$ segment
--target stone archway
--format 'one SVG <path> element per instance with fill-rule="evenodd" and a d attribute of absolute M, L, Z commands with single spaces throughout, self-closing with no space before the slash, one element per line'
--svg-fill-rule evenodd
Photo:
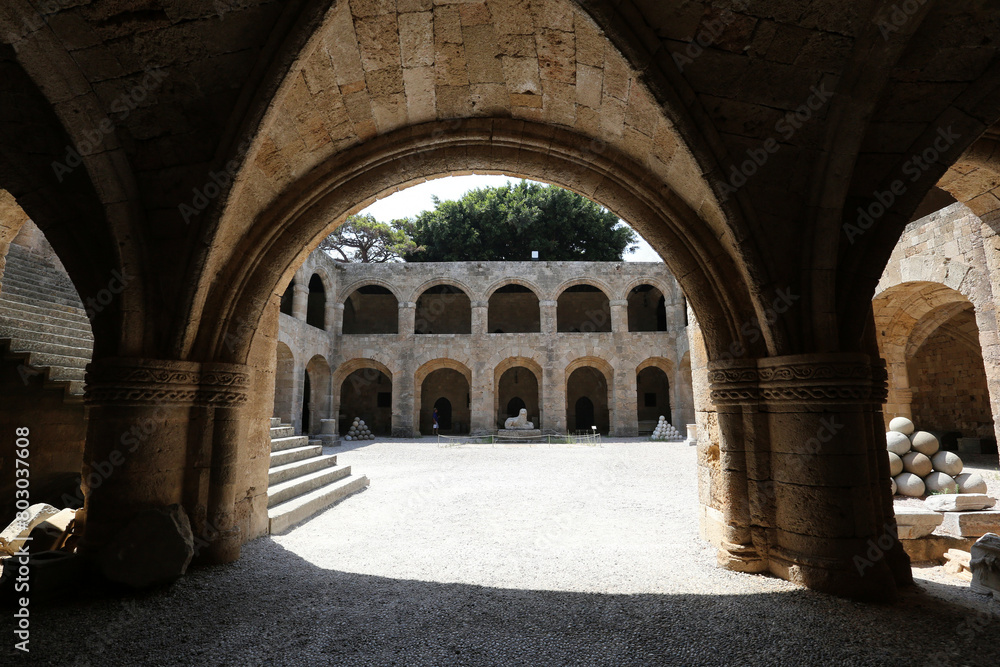
<path fill-rule="evenodd" d="M 569 431 L 592 431 L 591 427 L 596 426 L 596 432 L 606 435 L 610 432 L 613 419 L 611 406 L 615 403 L 612 394 L 613 380 L 605 362 L 603 370 L 601 364 L 578 360 L 566 370 L 566 401 L 567 411 L 566 424 Z M 585 410 L 585 415 L 578 412 L 582 405 Z M 585 423 L 589 419 L 591 423 Z"/>
<path fill-rule="evenodd" d="M 295 403 L 296 386 L 295 373 L 295 360 L 292 352 L 288 345 L 279 341 L 276 347 L 276 361 L 274 407 L 273 415 L 281 419 L 282 423 L 293 424 L 293 407 Z"/>
<path fill-rule="evenodd" d="M 495 390 L 495 401 L 498 406 L 495 419 L 498 429 L 503 429 L 506 418 L 519 416 L 519 409 L 523 408 L 527 410 L 528 420 L 534 423 L 535 428 L 542 428 L 540 414 L 541 406 L 539 377 L 534 370 L 524 366 L 515 366 L 506 369 L 497 379 Z"/>

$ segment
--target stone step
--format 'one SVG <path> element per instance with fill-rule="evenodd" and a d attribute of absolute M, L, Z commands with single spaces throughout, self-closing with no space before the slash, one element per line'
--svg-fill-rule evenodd
<path fill-rule="evenodd" d="M 44 301 L 51 301 L 81 308 L 85 307 L 82 300 L 76 292 L 56 284 L 48 284 L 44 281 L 40 281 L 15 277 L 5 274 L 0 285 L 4 292 L 32 297 Z"/>
<path fill-rule="evenodd" d="M 272 439 L 294 436 L 294 428 L 290 426 L 272 426 L 270 429 L 270 434 Z"/>
<path fill-rule="evenodd" d="M 270 418 L 270 424 L 271 428 L 275 428 L 281 426 L 281 423 L 280 418 L 275 417 L 271 417 L 273 418 Z"/>
<path fill-rule="evenodd" d="M 36 368 L 49 367 L 60 367 L 67 368 L 84 369 L 90 361 L 90 357 L 75 357 L 28 350 L 20 350 L 12 345 L 10 351 L 12 354 L 28 354 L 28 364 Z"/>
<path fill-rule="evenodd" d="M 72 347 L 55 343 L 48 339 L 42 338 L 12 337 L 11 349 L 18 352 L 23 351 L 37 352 L 52 355 L 57 355 L 72 358 L 85 359 L 88 363 L 92 356 L 92 347 Z"/>
<path fill-rule="evenodd" d="M 17 338 L 49 339 L 56 343 L 73 347 L 80 347 L 92 349 L 93 343 L 93 338 L 89 331 L 85 332 L 81 330 L 49 325 L 38 324 L 29 320 L 17 322 L 4 318 L 0 320 L 0 337 Z"/>
<path fill-rule="evenodd" d="M 359 476 L 349 476 L 314 490 L 302 496 L 297 497 L 268 509 L 270 534 L 278 534 L 348 496 L 361 490 L 369 485 L 369 480 L 365 475 Z"/>
<path fill-rule="evenodd" d="M 0 316 L 5 316 L 15 321 L 26 320 L 36 320 L 49 324 L 67 323 L 74 328 L 90 329 L 90 321 L 82 309 L 67 309 L 51 307 L 27 302 L 16 295 L 0 293 Z"/>
<path fill-rule="evenodd" d="M 322 447 L 309 445 L 292 448 L 270 453 L 270 467 L 275 467 L 284 465 L 315 456 L 322 455 Z"/>
<path fill-rule="evenodd" d="M 272 437 L 271 442 L 271 449 L 272 453 L 278 452 L 296 447 L 302 447 L 310 444 L 308 437 L 291 435 L 286 437 Z"/>
<path fill-rule="evenodd" d="M 269 486 L 268 491 L 268 508 L 273 507 L 279 504 L 307 494 L 318 488 L 344 478 L 351 474 L 351 467 L 334 465 Z"/>
<path fill-rule="evenodd" d="M 45 308 L 60 312 L 73 313 L 86 318 L 86 313 L 81 303 L 63 303 L 56 299 L 49 298 L 48 295 L 15 291 L 5 291 L 0 296 L 2 299 L 19 304 Z"/>
<path fill-rule="evenodd" d="M 278 466 L 270 468 L 268 476 L 269 489 L 273 485 L 326 468 L 336 466 L 337 460 L 337 455 L 324 455 L 291 463 L 286 465 Z"/>

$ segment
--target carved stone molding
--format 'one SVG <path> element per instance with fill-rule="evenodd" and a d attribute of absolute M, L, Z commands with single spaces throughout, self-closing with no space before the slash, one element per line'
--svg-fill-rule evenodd
<path fill-rule="evenodd" d="M 866 354 L 815 354 L 775 357 L 757 360 L 736 360 L 709 363 L 709 380 L 711 384 L 711 401 L 717 405 L 752 402 L 758 400 L 770 403 L 824 402 L 830 403 L 884 402 L 886 394 L 886 374 L 883 362 L 874 364 Z"/>
<path fill-rule="evenodd" d="M 246 366 L 227 364 L 201 364 L 193 362 L 131 358 L 111 358 L 90 363 L 87 368 L 85 401 L 90 405 L 155 405 L 162 404 L 234 406 L 247 402 L 249 389 L 249 372 Z"/>

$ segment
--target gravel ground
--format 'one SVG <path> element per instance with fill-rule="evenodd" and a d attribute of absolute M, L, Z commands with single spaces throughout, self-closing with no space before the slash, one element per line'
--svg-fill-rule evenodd
<path fill-rule="evenodd" d="M 286 534 L 249 543 L 237 564 L 195 570 L 170 588 L 128 599 L 97 599 L 32 609 L 32 663 L 51 665 L 707 665 L 1000 665 L 1000 603 L 971 594 L 964 584 L 940 576 L 940 568 L 916 569 L 918 583 L 891 605 L 866 605 L 811 592 L 770 576 L 734 574 L 715 567 L 715 551 L 697 539 L 695 451 L 683 445 L 624 440 L 600 446 L 466 446 L 443 448 L 428 440 L 367 442 L 331 450 L 372 479 L 372 486 Z M 13 664 L 10 639 L 0 651 L 0 664 Z M 9 638 L 9 614 L 4 614 L 0 633 Z"/>

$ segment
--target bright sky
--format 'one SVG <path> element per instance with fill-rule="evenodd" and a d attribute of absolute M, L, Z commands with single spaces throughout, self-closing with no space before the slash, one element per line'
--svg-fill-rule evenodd
<path fill-rule="evenodd" d="M 489 186 L 501 186 L 509 182 L 518 180 L 507 176 L 471 175 L 441 178 L 419 184 L 379 200 L 360 213 L 371 215 L 381 222 L 388 222 L 394 219 L 414 217 L 423 211 L 433 209 L 432 195 L 436 195 L 441 200 L 458 200 L 466 191 Z M 663 260 L 640 236 L 637 252 L 626 255 L 626 260 L 634 262 L 659 262 Z"/>

